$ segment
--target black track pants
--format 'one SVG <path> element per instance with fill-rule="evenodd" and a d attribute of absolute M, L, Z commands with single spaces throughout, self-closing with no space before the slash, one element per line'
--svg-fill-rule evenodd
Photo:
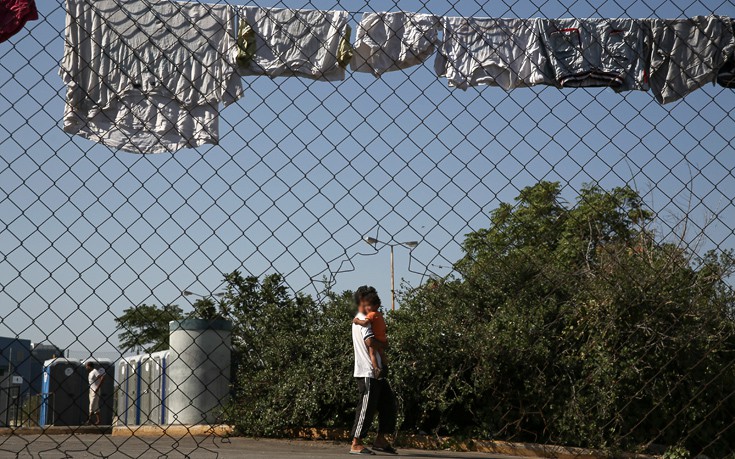
<path fill-rule="evenodd" d="M 395 433 L 397 414 L 396 400 L 388 381 L 384 380 L 378 380 L 371 378 L 356 378 L 359 396 L 357 406 L 355 420 L 351 432 L 351 438 L 364 438 L 370 429 L 376 412 L 378 413 L 379 421 L 379 428 L 378 433 L 387 434 Z"/>

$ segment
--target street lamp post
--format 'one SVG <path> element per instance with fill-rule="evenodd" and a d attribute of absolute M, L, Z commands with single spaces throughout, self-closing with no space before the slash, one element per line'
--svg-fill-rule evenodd
<path fill-rule="evenodd" d="M 395 280 L 394 257 L 394 248 L 397 246 L 402 246 L 412 250 L 418 246 L 419 242 L 417 241 L 384 243 L 375 238 L 364 236 L 364 241 L 378 250 L 377 245 L 390 246 L 390 263 L 391 285 L 391 310 L 395 312 Z"/>

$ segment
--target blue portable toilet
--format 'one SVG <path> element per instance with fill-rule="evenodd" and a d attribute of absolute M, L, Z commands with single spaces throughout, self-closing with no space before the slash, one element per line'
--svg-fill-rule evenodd
<path fill-rule="evenodd" d="M 117 398 L 117 423 L 123 425 L 137 425 L 140 421 L 139 398 L 139 394 L 141 390 L 141 383 L 139 375 L 140 369 L 140 365 L 143 355 L 124 357 L 117 361 L 116 375 L 117 389 L 118 393 Z"/>
<path fill-rule="evenodd" d="M 167 407 L 167 399 L 168 381 L 167 368 L 170 351 L 162 351 L 141 356 L 138 375 L 139 377 L 141 390 L 138 397 L 139 424 L 150 424 L 163 425 L 168 424 L 169 415 Z"/>
<path fill-rule="evenodd" d="M 86 371 L 79 360 L 64 358 L 57 358 L 46 361 L 43 368 L 42 393 L 39 424 L 43 426 L 50 425 L 59 425 L 68 426 L 81 425 L 87 421 L 87 408 L 85 404 L 88 387 Z"/>
<path fill-rule="evenodd" d="M 117 425 L 142 425 L 146 424 L 165 425 L 170 423 L 171 417 L 167 398 L 170 388 L 168 381 L 168 375 L 169 351 L 160 351 L 155 353 L 124 357 L 119 360 L 116 367 L 117 401 Z"/>

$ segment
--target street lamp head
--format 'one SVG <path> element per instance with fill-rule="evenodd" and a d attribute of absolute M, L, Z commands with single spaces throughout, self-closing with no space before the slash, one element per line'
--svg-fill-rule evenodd
<path fill-rule="evenodd" d="M 403 245 L 411 249 L 412 249 L 416 248 L 419 244 L 419 242 L 417 241 L 412 241 L 408 242 L 405 242 L 401 244 Z"/>
<path fill-rule="evenodd" d="M 224 297 L 227 294 L 224 292 L 217 292 L 219 293 L 214 293 L 213 296 L 220 298 Z"/>
<path fill-rule="evenodd" d="M 374 238 L 366 236 L 363 238 L 365 242 L 371 245 L 376 245 L 380 242 L 375 238 Z"/>
<path fill-rule="evenodd" d="M 181 292 L 183 296 L 188 296 L 195 295 L 195 293 L 187 290 L 185 290 Z"/>

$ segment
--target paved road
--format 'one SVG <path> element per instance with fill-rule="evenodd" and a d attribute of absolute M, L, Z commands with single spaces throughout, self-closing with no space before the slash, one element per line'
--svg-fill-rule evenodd
<path fill-rule="evenodd" d="M 47 436 L 18 436 L 0 437 L 0 458 L 66 459 L 71 458 L 131 458 L 172 459 L 176 458 L 207 459 L 227 459 L 231 458 L 244 459 L 307 459 L 349 457 L 347 445 L 323 442 L 263 440 L 236 438 L 231 439 L 195 438 L 174 439 L 170 438 L 127 438 L 105 435 Z M 460 453 L 402 450 L 399 456 L 403 458 L 430 459 L 487 459 L 504 457 L 477 453 Z M 377 459 L 391 456 L 373 456 Z"/>

